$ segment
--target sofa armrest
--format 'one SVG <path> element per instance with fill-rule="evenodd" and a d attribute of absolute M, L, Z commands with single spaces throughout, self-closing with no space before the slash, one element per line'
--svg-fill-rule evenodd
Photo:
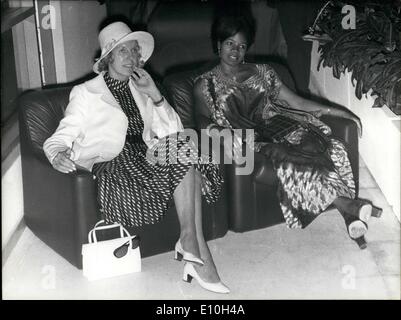
<path fill-rule="evenodd" d="M 91 172 L 80 170 L 69 174 L 65 174 L 57 171 L 53 168 L 44 155 L 40 155 L 29 148 L 26 140 L 21 139 L 21 153 L 24 201 L 24 218 L 27 225 L 41 240 L 78 268 L 82 268 L 81 245 L 87 242 L 87 236 L 89 231 L 100 218 L 100 214 L 97 201 L 97 190 L 96 183 Z"/>
<path fill-rule="evenodd" d="M 322 116 L 321 120 L 328 125 L 329 125 L 332 130 L 332 136 L 337 139 L 343 142 L 347 149 L 356 185 L 356 194 L 358 194 L 359 188 L 358 189 L 359 177 L 359 164 L 358 141 L 358 130 L 357 125 L 353 120 L 332 116 Z M 266 168 L 271 168 L 271 161 L 264 156 L 263 154 L 255 152 L 253 155 L 254 159 L 254 169 L 252 174 L 256 182 L 265 183 L 275 178 L 271 176 L 271 170 Z M 240 165 L 234 162 L 232 171 L 239 169 L 239 167 L 244 167 L 244 165 Z"/>
<path fill-rule="evenodd" d="M 358 137 L 357 124 L 352 120 L 340 117 L 332 116 L 328 116 L 326 115 L 321 117 L 321 120 L 328 125 L 329 125 L 332 130 L 333 137 L 337 138 L 344 142 L 348 144 L 358 143 Z"/>

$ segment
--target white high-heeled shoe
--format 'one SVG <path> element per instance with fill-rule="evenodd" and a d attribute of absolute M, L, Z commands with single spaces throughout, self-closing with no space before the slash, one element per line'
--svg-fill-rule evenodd
<path fill-rule="evenodd" d="M 183 249 L 181 243 L 179 238 L 175 246 L 175 256 L 174 258 L 179 261 L 184 260 L 190 262 L 196 263 L 202 266 L 204 265 L 204 264 L 203 260 L 202 260 L 191 253 L 186 251 Z"/>
<path fill-rule="evenodd" d="M 230 289 L 220 281 L 221 282 L 214 283 L 204 282 L 206 281 L 202 280 L 192 264 L 190 263 L 186 263 L 184 267 L 183 280 L 189 283 L 191 282 L 193 278 L 195 278 L 201 287 L 207 290 L 217 293 L 223 293 L 225 294 L 230 293 Z"/>

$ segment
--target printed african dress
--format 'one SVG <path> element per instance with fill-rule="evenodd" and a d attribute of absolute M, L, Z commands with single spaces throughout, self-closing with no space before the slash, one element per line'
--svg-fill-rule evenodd
<path fill-rule="evenodd" d="M 219 198 L 223 181 L 218 165 L 212 163 L 209 157 L 201 156 L 191 140 L 176 134 L 170 135 L 160 140 L 150 151 L 142 138 L 142 133 L 144 129 L 144 124 L 139 110 L 130 90 L 128 81 L 120 81 L 112 78 L 105 72 L 104 77 L 106 84 L 128 119 L 128 126 L 125 145 L 119 155 L 110 161 L 95 164 L 93 171 L 98 181 L 98 199 L 104 218 L 107 223 L 119 222 L 126 227 L 158 223 L 172 204 L 173 194 L 178 185 L 192 166 L 201 173 L 202 181 L 201 187 L 202 193 L 208 203 L 214 203 Z"/>
<path fill-rule="evenodd" d="M 332 165 L 326 167 L 292 163 L 288 160 L 277 161 L 273 160 L 273 166 L 279 181 L 278 194 L 280 205 L 287 227 L 292 228 L 305 228 L 339 196 L 351 198 L 355 198 L 355 184 L 346 148 L 342 142 L 331 137 L 331 129 L 319 119 L 317 114 L 302 112 L 288 113 L 288 108 L 283 108 L 287 103 L 278 99 L 279 90 L 282 83 L 274 69 L 267 64 L 255 64 L 256 72 L 249 78 L 242 82 L 238 82 L 225 76 L 218 66 L 200 76 L 203 95 L 210 111 L 211 120 L 219 126 L 234 129 L 243 129 L 255 127 L 266 122 L 266 120 L 278 114 L 283 114 L 297 119 L 301 118 L 318 127 L 330 140 L 328 152 Z M 305 132 L 303 128 L 299 128 L 289 133 L 285 138 L 292 145 L 298 144 Z M 255 137 L 253 147 L 256 152 L 263 152 L 263 146 L 268 144 Z"/>

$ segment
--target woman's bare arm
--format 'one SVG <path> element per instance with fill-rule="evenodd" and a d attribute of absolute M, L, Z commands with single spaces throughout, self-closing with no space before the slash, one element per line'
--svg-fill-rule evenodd
<path fill-rule="evenodd" d="M 288 102 L 291 108 L 305 111 L 310 112 L 316 112 L 322 115 L 329 115 L 334 116 L 341 117 L 353 120 L 357 123 L 359 134 L 361 137 L 362 133 L 362 124 L 359 118 L 347 108 L 338 106 L 328 106 L 302 97 L 298 95 L 291 90 L 283 84 L 282 85 L 278 95 L 278 99 Z"/>

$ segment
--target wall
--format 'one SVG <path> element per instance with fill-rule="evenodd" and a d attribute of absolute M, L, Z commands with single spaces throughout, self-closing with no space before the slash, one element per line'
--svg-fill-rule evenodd
<path fill-rule="evenodd" d="M 23 196 L 22 183 L 21 160 L 19 146 L 19 134 L 18 121 L 14 115 L 10 122 L 2 130 L 2 236 L 2 251 L 19 226 L 23 216 Z M 34 15 L 32 15 L 12 27 L 14 54 L 14 61 L 19 93 L 29 89 L 41 87 L 40 71 L 38 51 L 38 45 L 36 40 Z M 8 76 L 5 70 L 2 69 L 2 75 Z"/>
<path fill-rule="evenodd" d="M 99 47 L 97 35 L 100 24 L 106 16 L 106 5 L 100 5 L 98 1 L 86 0 L 88 1 L 49 1 L 56 9 L 56 28 L 53 33 L 53 39 L 55 50 L 55 56 L 57 79 L 57 83 L 76 81 L 92 72 L 92 66 L 97 55 L 96 54 Z"/>
<path fill-rule="evenodd" d="M 2 228 L 2 251 L 10 239 L 13 233 L 17 228 L 23 216 L 23 194 L 22 185 L 21 162 L 19 148 L 17 146 L 3 162 L 2 166 L 7 166 L 5 162 L 12 161 L 5 172 L 2 172 L 2 218 L 1 222 Z"/>
<path fill-rule="evenodd" d="M 29 89 L 41 87 L 40 66 L 39 61 L 38 44 L 37 44 L 35 28 L 35 18 L 33 15 L 17 25 L 13 29 L 14 41 L 14 45 L 16 53 L 16 60 L 19 60 L 16 64 L 18 83 L 20 92 Z"/>
<path fill-rule="evenodd" d="M 287 45 L 287 61 L 289 68 L 292 73 L 296 86 L 297 92 L 307 98 L 309 95 L 308 83 L 310 70 L 310 65 L 311 43 L 303 41 L 302 37 L 305 31 L 312 24 L 319 9 L 322 5 L 322 1 L 308 0 L 287 0 L 283 1 L 275 1 L 279 14 L 280 21 Z"/>
<path fill-rule="evenodd" d="M 317 72 L 317 63 L 319 59 L 318 47 L 318 43 L 314 41 L 312 50 L 311 65 L 310 90 L 317 95 L 347 107 L 361 119 L 363 126 L 363 133 L 362 137 L 359 141 L 359 153 L 369 169 L 387 200 L 392 207 L 399 220 L 400 220 L 400 188 L 401 184 L 400 173 L 400 167 L 401 117 L 396 115 L 389 110 L 386 106 L 382 108 L 371 108 L 375 100 L 369 94 L 360 100 L 355 97 L 355 87 L 351 82 L 351 74 L 347 72 L 341 75 L 340 79 L 334 78 L 331 68 L 322 68 Z"/>

